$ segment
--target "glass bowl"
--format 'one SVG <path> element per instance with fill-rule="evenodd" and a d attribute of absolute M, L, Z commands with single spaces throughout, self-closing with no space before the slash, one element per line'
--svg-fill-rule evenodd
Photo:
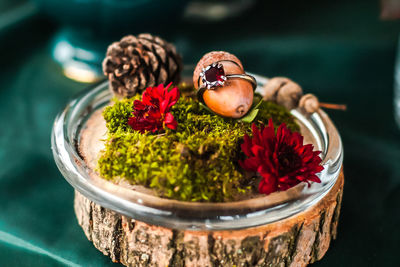
<path fill-rule="evenodd" d="M 342 168 L 343 152 L 341 139 L 337 130 L 325 112 L 321 110 L 311 115 L 304 114 L 298 109 L 291 110 L 292 115 L 297 119 L 306 142 L 314 144 L 315 149 L 322 151 L 321 156 L 324 169 L 319 175 L 322 183 L 314 183 L 309 187 L 301 184 L 286 191 L 252 199 L 222 203 L 187 202 L 162 198 L 138 192 L 99 178 L 94 171 L 88 167 L 79 152 L 80 135 L 90 117 L 98 110 L 109 104 L 112 96 L 108 87 L 108 82 L 104 81 L 87 89 L 67 104 L 64 110 L 59 114 L 55 120 L 52 132 L 52 150 L 57 166 L 65 178 L 73 187 L 87 198 L 104 207 L 137 220 L 152 224 L 175 229 L 192 230 L 227 230 L 240 229 L 259 226 L 281 220 L 304 211 L 316 203 L 327 194 L 335 183 Z M 262 86 L 269 81 L 266 77 L 253 74 L 256 78 L 258 84 L 257 91 L 262 92 Z M 190 81 L 192 76 L 186 75 L 185 80 Z"/>

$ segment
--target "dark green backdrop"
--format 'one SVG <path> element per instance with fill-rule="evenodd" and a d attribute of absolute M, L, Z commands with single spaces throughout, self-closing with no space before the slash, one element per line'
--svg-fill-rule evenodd
<path fill-rule="evenodd" d="M 341 132 L 345 151 L 345 186 L 343 206 L 339 227 L 338 238 L 332 245 L 325 257 L 315 266 L 397 266 L 400 235 L 400 132 L 395 124 L 393 116 L 393 77 L 397 40 L 400 27 L 399 22 L 384 22 L 379 20 L 379 1 L 306 1 L 285 1 L 285 4 L 267 0 L 240 18 L 213 24 L 185 23 L 168 30 L 163 27 L 161 35 L 167 39 L 175 42 L 182 53 L 186 63 L 194 63 L 207 51 L 218 49 L 230 51 L 241 58 L 247 70 L 270 76 L 281 75 L 289 76 L 304 86 L 306 91 L 316 93 L 322 101 L 348 104 L 347 112 L 327 111 Z M 50 133 L 53 120 L 69 98 L 87 86 L 67 79 L 61 73 L 60 67 L 52 61 L 50 51 L 51 38 L 58 28 L 40 15 L 29 15 L 22 21 L 3 27 L 4 17 L 0 15 L 0 256 L 0 266 L 42 266 L 75 265 L 93 266 L 114 265 L 111 261 L 96 250 L 86 238 L 75 220 L 73 209 L 73 190 L 57 170 L 50 149 Z M 3 2 L 0 8 L 6 10 L 10 6 Z"/>

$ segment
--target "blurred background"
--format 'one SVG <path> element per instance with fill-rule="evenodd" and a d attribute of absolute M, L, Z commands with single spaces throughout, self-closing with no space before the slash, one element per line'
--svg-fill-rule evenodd
<path fill-rule="evenodd" d="M 268 76 L 288 76 L 303 86 L 304 91 L 317 94 L 321 101 L 347 104 L 348 111 L 327 111 L 340 131 L 344 144 L 345 192 L 337 239 L 317 266 L 398 266 L 398 252 L 400 237 L 400 133 L 398 125 L 400 110 L 400 69 L 395 66 L 399 47 L 398 40 L 400 29 L 400 0 L 281 1 L 263 0 L 173 0 L 63 0 L 0 0 L 0 254 L 0 266 L 63 266 L 67 265 L 110 266 L 115 265 L 93 247 L 77 224 L 73 210 L 73 190 L 58 171 L 54 163 L 50 148 L 50 131 L 56 115 L 70 99 L 81 90 L 102 79 L 101 64 L 107 45 L 127 34 L 150 32 L 175 43 L 186 64 L 195 64 L 203 54 L 212 50 L 226 50 L 238 56 L 248 71 Z"/>

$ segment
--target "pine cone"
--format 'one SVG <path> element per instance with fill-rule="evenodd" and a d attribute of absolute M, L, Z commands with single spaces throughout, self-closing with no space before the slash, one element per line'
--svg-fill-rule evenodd
<path fill-rule="evenodd" d="M 110 45 L 107 50 L 106 57 L 103 62 L 103 68 L 104 74 L 108 77 L 110 85 L 110 89 L 117 95 L 130 97 L 142 91 L 148 87 L 160 84 L 166 84 L 170 82 L 177 83 L 179 80 L 182 67 L 182 60 L 180 56 L 176 51 L 176 47 L 157 36 L 149 34 L 141 34 L 136 37 L 131 35 L 123 37 L 119 42 L 115 42 Z"/>

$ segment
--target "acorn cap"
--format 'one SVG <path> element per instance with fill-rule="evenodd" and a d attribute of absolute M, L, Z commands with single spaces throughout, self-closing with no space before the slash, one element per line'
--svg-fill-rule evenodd
<path fill-rule="evenodd" d="M 210 65 L 215 62 L 219 61 L 224 60 L 232 61 L 238 64 L 243 71 L 243 66 L 240 60 L 234 55 L 224 51 L 213 51 L 204 55 L 200 60 L 196 66 L 193 75 L 193 83 L 196 89 L 198 89 L 198 80 L 199 76 L 202 71 L 202 69 Z"/>
<path fill-rule="evenodd" d="M 315 95 L 311 94 L 306 94 L 302 96 L 299 102 L 299 107 L 301 108 L 307 113 L 311 114 L 318 111 L 319 109 L 319 101 L 317 97 Z"/>
<path fill-rule="evenodd" d="M 278 104 L 283 106 L 289 110 L 298 107 L 299 101 L 303 94 L 302 87 L 301 89 L 300 85 L 288 78 L 284 77 L 275 77 L 270 79 L 264 86 L 264 95 L 263 99 L 267 101 L 272 101 Z"/>

